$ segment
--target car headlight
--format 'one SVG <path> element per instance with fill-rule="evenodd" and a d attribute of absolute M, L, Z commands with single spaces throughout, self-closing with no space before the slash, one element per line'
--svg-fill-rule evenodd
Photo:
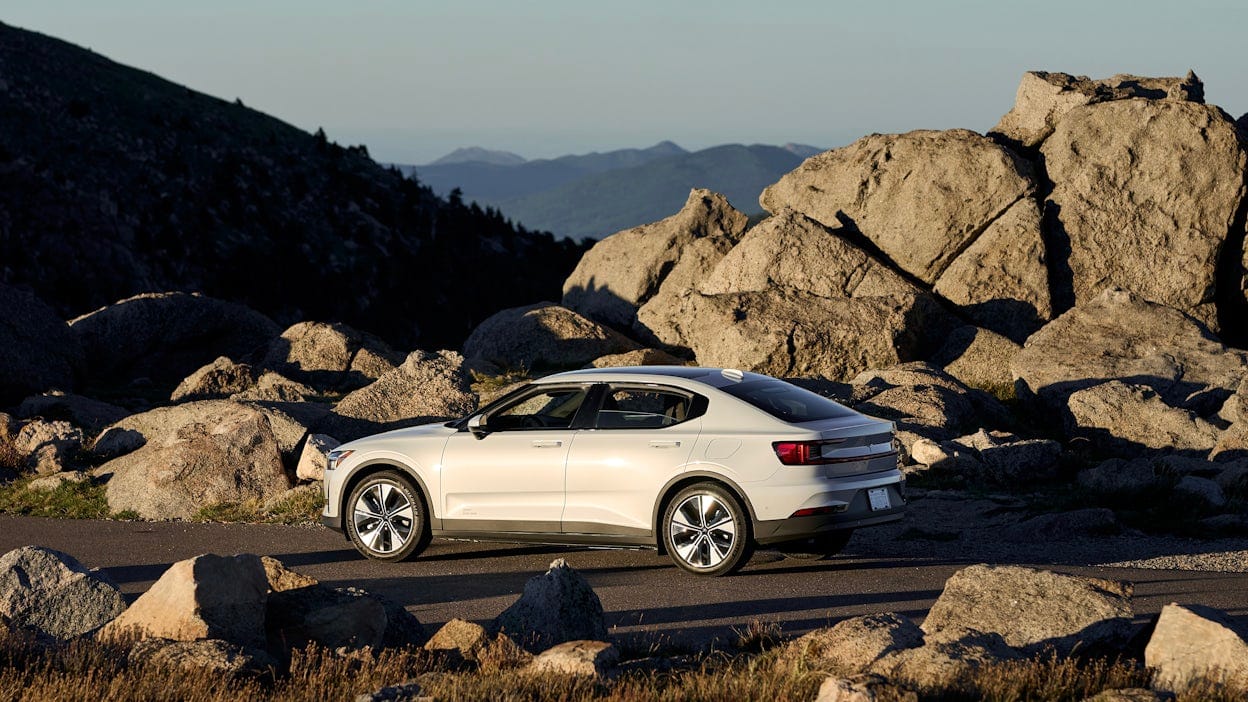
<path fill-rule="evenodd" d="M 333 470 L 337 468 L 340 463 L 353 453 L 353 450 L 333 450 L 328 455 L 326 469 L 329 470 Z"/>

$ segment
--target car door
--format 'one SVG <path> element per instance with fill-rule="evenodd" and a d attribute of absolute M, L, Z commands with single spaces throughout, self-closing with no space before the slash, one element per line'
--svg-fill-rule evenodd
<path fill-rule="evenodd" d="M 480 432 L 462 431 L 449 438 L 444 450 L 440 469 L 443 528 L 448 531 L 558 533 L 564 504 L 564 476 L 567 456 L 576 432 L 576 422 L 586 404 L 591 383 L 538 386 L 485 416 Z"/>
<path fill-rule="evenodd" d="M 563 516 L 563 533 L 609 534 L 623 536 L 646 536 L 652 533 L 653 508 L 659 491 L 673 475 L 683 470 L 701 429 L 705 398 L 685 390 L 659 385 L 614 383 L 603 389 L 599 408 L 586 429 L 578 433 L 567 460 L 565 505 Z"/>

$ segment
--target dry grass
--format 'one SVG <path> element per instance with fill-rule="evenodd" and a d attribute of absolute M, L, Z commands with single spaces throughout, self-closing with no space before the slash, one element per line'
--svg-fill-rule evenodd
<path fill-rule="evenodd" d="M 287 524 L 303 524 L 318 523 L 321 512 L 324 506 L 324 496 L 322 490 L 293 490 L 288 496 L 267 505 L 258 500 L 249 500 L 239 503 L 221 503 L 204 507 L 194 517 L 194 521 Z"/>

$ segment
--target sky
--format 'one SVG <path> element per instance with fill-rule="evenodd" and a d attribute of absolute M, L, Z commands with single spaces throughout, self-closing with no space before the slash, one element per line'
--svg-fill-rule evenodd
<path fill-rule="evenodd" d="M 1182 75 L 1192 68 L 1206 83 L 1206 99 L 1236 117 L 1248 111 L 1248 73 L 1243 45 L 1248 29 L 1248 3 L 1238 0 L 1169 2 L 908 0 L 632 1 L 558 0 L 213 0 L 0 0 L 0 21 L 51 35 L 206 93 L 242 102 L 310 132 L 322 126 L 331 139 L 345 145 L 364 144 L 378 161 L 421 164 L 464 145 L 506 150 L 531 158 L 652 145 L 666 138 L 692 150 L 725 143 L 805 143 L 830 149 L 869 133 L 962 127 L 985 132 L 1009 109 L 1024 70 L 1060 71 L 1100 78 L 1118 73 Z"/>

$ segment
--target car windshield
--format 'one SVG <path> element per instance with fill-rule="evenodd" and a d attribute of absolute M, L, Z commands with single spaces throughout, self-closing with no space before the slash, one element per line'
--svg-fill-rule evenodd
<path fill-rule="evenodd" d="M 780 380 L 772 379 L 765 379 L 739 383 L 721 387 L 724 391 L 782 420 L 793 423 L 798 423 L 854 416 L 854 411 L 817 394 Z"/>

